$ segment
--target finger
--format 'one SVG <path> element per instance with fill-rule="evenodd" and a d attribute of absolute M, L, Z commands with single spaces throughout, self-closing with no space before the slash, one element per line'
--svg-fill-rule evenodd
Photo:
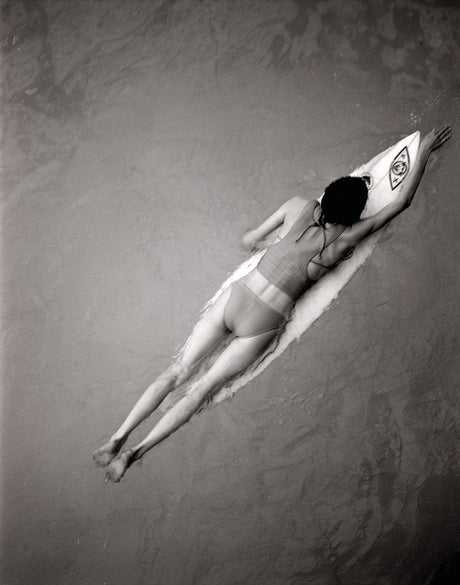
<path fill-rule="evenodd" d="M 442 141 L 450 137 L 451 135 L 450 131 L 448 130 L 446 130 L 439 133 L 438 132 L 437 138 L 436 136 L 437 141 Z"/>
<path fill-rule="evenodd" d="M 444 125 L 444 126 L 437 128 L 435 132 L 436 135 L 441 135 L 443 134 L 451 131 L 451 126 L 449 125 Z"/>
<path fill-rule="evenodd" d="M 440 135 L 443 136 L 450 136 L 452 131 L 452 127 L 449 125 L 444 127 L 440 130 Z"/>
<path fill-rule="evenodd" d="M 451 137 L 452 133 L 451 128 L 445 128 L 447 129 L 443 130 L 439 137 L 442 142 L 446 141 L 447 140 Z"/>
<path fill-rule="evenodd" d="M 445 141 L 451 138 L 452 135 L 451 132 L 449 132 L 443 135 L 443 141 Z"/>
<path fill-rule="evenodd" d="M 437 136 L 433 141 L 431 146 L 432 150 L 436 150 L 446 143 L 451 137 L 450 131 L 449 133 L 444 133 L 440 135 Z"/>
<path fill-rule="evenodd" d="M 443 127 L 438 130 L 438 134 L 443 134 L 450 133 L 452 129 L 453 128 L 449 125 Z"/>

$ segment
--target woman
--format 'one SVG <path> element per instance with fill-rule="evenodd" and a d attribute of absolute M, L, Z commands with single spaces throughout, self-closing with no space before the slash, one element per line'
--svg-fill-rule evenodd
<path fill-rule="evenodd" d="M 259 357 L 278 333 L 296 300 L 321 277 L 350 255 L 354 247 L 367 236 L 379 229 L 410 205 L 431 153 L 451 137 L 451 127 L 447 126 L 431 132 L 421 141 L 417 160 L 399 196 L 374 216 L 360 220 L 368 195 L 365 180 L 355 177 L 344 177 L 327 186 L 322 202 L 295 197 L 287 202 L 257 228 L 245 234 L 243 242 L 247 248 L 254 249 L 270 233 L 279 227 L 278 240 L 267 250 L 255 269 L 224 291 L 207 312 L 196 328 L 176 361 L 146 390 L 122 424 L 109 441 L 94 453 L 95 464 L 107 467 L 106 479 L 118 482 L 131 464 L 189 420 L 215 389 L 246 368 Z M 131 449 L 120 452 L 131 431 L 153 412 L 169 393 L 188 380 L 199 362 L 215 348 L 216 344 L 230 333 L 234 338 L 203 376 L 191 385 L 187 392 L 159 421 L 145 439 Z"/>

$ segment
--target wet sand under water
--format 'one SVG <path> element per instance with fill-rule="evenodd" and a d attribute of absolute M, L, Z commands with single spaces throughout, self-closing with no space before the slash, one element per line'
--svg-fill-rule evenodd
<path fill-rule="evenodd" d="M 459 381 L 459 336 L 458 135 L 433 159 L 412 207 L 386 229 L 370 262 L 360 269 L 326 313 L 285 354 L 233 398 L 196 417 L 128 473 L 119 485 L 106 484 L 90 453 L 109 436 L 142 391 L 188 337 L 202 307 L 232 269 L 247 257 L 238 245 L 244 230 L 257 224 L 287 198 L 302 193 L 317 197 L 326 185 L 412 131 L 451 122 L 459 133 L 459 10 L 455 2 L 275 1 L 47 1 L 2 3 L 3 138 L 2 220 L 3 376 L 2 411 L 2 584 L 114 585 L 256 585 L 402 585 L 427 584 L 439 566 L 460 548 Z"/>

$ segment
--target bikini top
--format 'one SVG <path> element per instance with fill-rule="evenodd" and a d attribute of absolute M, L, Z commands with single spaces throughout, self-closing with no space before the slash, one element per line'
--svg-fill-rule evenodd
<path fill-rule="evenodd" d="M 329 270 L 333 268 L 338 262 L 331 266 L 325 265 L 314 259 L 317 255 L 320 259 L 325 249 L 335 241 L 343 232 L 345 228 L 329 240 L 327 230 L 314 219 L 315 212 L 320 205 L 315 201 L 308 201 L 300 215 L 288 233 L 284 238 L 267 249 L 264 255 L 258 264 L 257 269 L 265 278 L 295 300 L 308 288 L 316 282 L 308 275 L 308 267 L 311 262 Z M 312 232 L 309 238 L 307 234 L 310 227 L 321 227 L 322 239 L 318 238 L 319 232 Z"/>

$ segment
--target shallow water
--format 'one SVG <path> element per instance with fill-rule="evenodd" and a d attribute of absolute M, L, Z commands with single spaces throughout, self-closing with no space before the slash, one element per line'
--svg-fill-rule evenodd
<path fill-rule="evenodd" d="M 258 223 L 288 197 L 301 193 L 317 196 L 328 183 L 412 131 L 459 120 L 459 11 L 455 2 L 261 1 L 28 2 L 2 3 L 3 137 L 3 230 L 2 571 L 5 584 L 113 585 L 266 584 L 275 585 L 374 585 L 426 583 L 439 564 L 459 550 L 459 340 L 458 136 L 434 157 L 412 207 L 388 227 L 373 254 L 317 323 L 235 398 L 201 414 L 133 468 L 118 486 L 106 485 L 91 460 L 91 451 L 107 438 L 141 392 L 188 336 L 202 307 L 232 269 L 246 258 L 238 243 L 245 229 Z"/>

